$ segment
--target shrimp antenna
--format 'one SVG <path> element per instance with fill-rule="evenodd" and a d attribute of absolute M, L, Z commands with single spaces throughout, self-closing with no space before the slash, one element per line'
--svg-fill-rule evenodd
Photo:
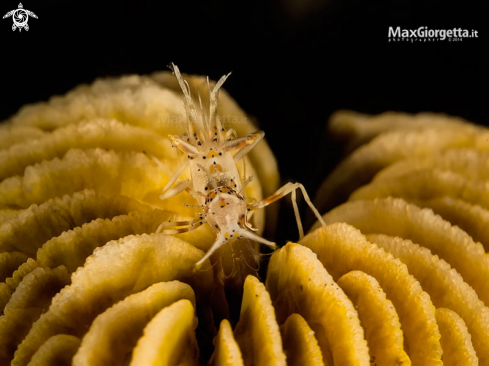
<path fill-rule="evenodd" d="M 220 121 L 217 117 L 217 110 L 219 102 L 219 90 L 227 79 L 231 74 L 231 72 L 226 75 L 222 76 L 216 84 L 211 88 L 208 76 L 207 79 L 207 84 L 209 92 L 209 103 L 210 101 L 209 110 L 209 122 L 213 128 L 215 126 L 220 140 L 222 140 L 222 125 Z"/>
<path fill-rule="evenodd" d="M 194 135 L 196 132 L 194 127 L 198 125 L 198 133 L 201 140 L 205 141 L 205 136 L 200 132 L 204 130 L 204 126 L 200 122 L 198 116 L 197 109 L 191 95 L 190 87 L 187 81 L 183 79 L 179 69 L 174 63 L 170 63 L 169 67 L 175 75 L 177 80 L 184 95 L 184 105 L 186 112 L 187 116 L 187 120 L 189 135 Z"/>

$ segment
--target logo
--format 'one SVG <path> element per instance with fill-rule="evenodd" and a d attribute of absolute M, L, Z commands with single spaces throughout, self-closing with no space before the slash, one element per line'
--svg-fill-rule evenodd
<path fill-rule="evenodd" d="M 9 12 L 3 16 L 3 19 L 12 16 L 13 20 L 13 24 L 12 29 L 14 31 L 18 28 L 20 33 L 23 27 L 27 32 L 29 29 L 28 22 L 29 16 L 30 16 L 37 19 L 38 17 L 32 12 L 23 8 L 23 4 L 19 3 L 18 8 Z"/>
<path fill-rule="evenodd" d="M 478 31 L 459 28 L 447 29 L 431 29 L 426 26 L 423 26 L 416 29 L 403 29 L 400 27 L 389 27 L 388 32 L 388 42 L 406 42 L 410 43 L 419 42 L 432 42 L 439 41 L 460 42 L 464 39 L 469 38 L 478 38 Z"/>

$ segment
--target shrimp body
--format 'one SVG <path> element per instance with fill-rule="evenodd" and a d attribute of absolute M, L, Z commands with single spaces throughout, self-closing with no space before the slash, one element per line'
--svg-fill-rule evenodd
<path fill-rule="evenodd" d="M 246 238 L 276 248 L 276 244 L 263 238 L 255 233 L 256 229 L 248 223 L 248 213 L 267 206 L 291 192 L 300 236 L 304 236 L 295 198 L 296 189 L 301 188 L 307 203 L 324 226 L 324 221 L 312 204 L 303 186 L 298 183 L 288 183 L 270 196 L 258 202 L 247 204 L 242 192 L 247 183 L 248 179 L 241 180 L 236 163 L 264 137 L 264 132 L 260 131 L 238 138 L 234 129 L 225 130 L 217 116 L 218 96 L 219 89 L 229 75 L 223 77 L 211 88 L 208 78 L 209 108 L 204 108 L 200 94 L 193 98 L 188 84 L 182 77 L 178 68 L 171 65 L 184 95 L 184 104 L 187 116 L 187 131 L 183 136 L 169 135 L 173 145 L 187 155 L 187 161 L 177 170 L 164 189 L 164 193 L 160 198 L 165 199 L 186 190 L 197 200 L 202 210 L 198 219 L 180 222 L 162 223 L 157 230 L 172 234 L 193 230 L 206 222 L 216 233 L 216 240 L 206 254 L 196 265 L 199 266 L 221 246 L 237 239 Z M 191 180 L 183 181 L 170 188 L 182 172 L 188 166 L 190 170 Z M 196 103 L 200 108 L 199 114 L 197 111 Z"/>

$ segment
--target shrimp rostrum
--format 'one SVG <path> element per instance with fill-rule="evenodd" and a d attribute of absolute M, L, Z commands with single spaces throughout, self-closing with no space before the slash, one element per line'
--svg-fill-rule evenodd
<path fill-rule="evenodd" d="M 215 231 L 216 238 L 213 244 L 202 259 L 196 263 L 197 268 L 220 247 L 237 239 L 246 238 L 266 245 L 275 250 L 276 244 L 256 234 L 257 229 L 253 228 L 248 220 L 253 211 L 263 208 L 290 193 L 296 217 L 300 238 L 304 235 L 296 200 L 296 189 L 301 189 L 305 200 L 323 225 L 324 221 L 310 200 L 304 187 L 298 183 L 287 183 L 270 196 L 258 202 L 248 203 L 242 193 L 247 181 L 242 183 L 236 164 L 241 159 L 265 136 L 263 130 L 243 137 L 237 137 L 234 130 L 224 128 L 217 114 L 219 88 L 221 87 L 229 75 L 223 76 L 212 88 L 207 77 L 207 85 L 209 92 L 208 100 L 203 101 L 200 95 L 192 96 L 188 82 L 184 80 L 177 66 L 172 63 L 171 67 L 183 92 L 187 121 L 187 132 L 182 136 L 169 135 L 173 145 L 189 157 L 173 175 L 164 189 L 160 198 L 165 199 L 176 195 L 185 190 L 196 199 L 201 209 L 199 217 L 189 221 L 165 222 L 158 227 L 157 232 L 172 234 L 190 231 L 206 223 Z M 172 186 L 186 167 L 189 167 L 191 179 L 182 181 Z"/>

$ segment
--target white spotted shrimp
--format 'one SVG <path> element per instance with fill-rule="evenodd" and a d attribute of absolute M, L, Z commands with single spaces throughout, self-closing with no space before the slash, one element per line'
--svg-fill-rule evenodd
<path fill-rule="evenodd" d="M 260 131 L 243 137 L 237 137 L 234 129 L 225 130 L 217 115 L 219 89 L 230 74 L 224 76 L 211 88 L 208 77 L 207 82 L 209 93 L 208 109 L 204 109 L 200 94 L 196 99 L 199 103 L 199 113 L 192 97 L 188 82 L 184 80 L 177 66 L 172 63 L 171 67 L 184 94 L 184 102 L 187 118 L 187 133 L 181 137 L 169 135 L 173 147 L 176 147 L 189 157 L 173 175 L 164 189 L 160 199 L 166 199 L 186 190 L 196 199 L 202 210 L 198 218 L 187 221 L 162 223 L 156 231 L 172 234 L 190 231 L 206 223 L 216 232 L 216 240 L 203 258 L 196 263 L 197 268 L 220 247 L 236 239 L 245 238 L 264 244 L 275 250 L 276 244 L 256 234 L 257 229 L 252 227 L 248 221 L 249 215 L 252 211 L 263 208 L 290 193 L 298 226 L 300 238 L 303 238 L 303 230 L 296 201 L 296 189 L 300 188 L 307 203 L 321 223 L 325 225 L 323 219 L 310 200 L 304 187 L 299 183 L 287 183 L 270 196 L 260 201 L 248 204 L 241 193 L 246 183 L 242 184 L 236 164 L 241 159 L 264 137 L 264 132 Z M 188 165 L 190 169 L 191 180 L 182 181 L 171 187 Z"/>

